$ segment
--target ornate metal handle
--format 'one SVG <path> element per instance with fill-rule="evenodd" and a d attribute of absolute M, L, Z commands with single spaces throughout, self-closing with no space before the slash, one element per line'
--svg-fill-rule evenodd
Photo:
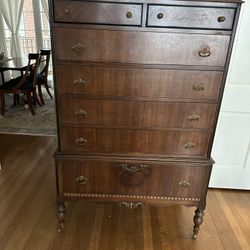
<path fill-rule="evenodd" d="M 139 165 L 134 165 L 122 164 L 117 165 L 122 169 L 131 173 L 135 173 L 140 171 L 151 170 L 151 167 L 148 165 L 141 164 Z"/>
<path fill-rule="evenodd" d="M 196 121 L 200 119 L 200 116 L 198 114 L 194 113 L 192 113 L 188 118 L 188 120 L 193 121 L 195 121 L 196 119 Z"/>
<path fill-rule="evenodd" d="M 69 15 L 70 13 L 71 12 L 67 9 L 65 9 L 64 12 L 65 15 Z"/>
<path fill-rule="evenodd" d="M 82 52 L 83 51 L 85 47 L 84 44 L 83 44 L 79 42 L 77 43 L 72 45 L 72 50 L 75 52 Z"/>
<path fill-rule="evenodd" d="M 78 117 L 86 117 L 87 113 L 85 110 L 80 109 L 77 111 L 75 111 L 75 115 Z"/>
<path fill-rule="evenodd" d="M 81 78 L 78 79 L 73 81 L 73 84 L 77 85 L 76 86 L 76 87 L 80 87 L 82 85 L 87 83 L 87 81 Z"/>
<path fill-rule="evenodd" d="M 204 86 L 200 83 L 196 84 L 195 84 L 191 87 L 193 87 L 193 90 L 198 91 L 203 91 L 204 90 Z"/>
<path fill-rule="evenodd" d="M 145 205 L 144 204 L 139 202 L 138 203 L 128 202 L 120 202 L 119 204 L 120 206 L 124 206 L 129 209 L 135 209 L 139 207 L 140 205 L 141 207 Z"/>
<path fill-rule="evenodd" d="M 224 17 L 226 16 L 222 16 L 218 17 L 217 21 L 218 19 L 218 22 L 224 22 L 226 18 Z"/>
<path fill-rule="evenodd" d="M 189 142 L 185 144 L 184 145 L 185 150 L 186 149 L 190 149 L 194 148 L 195 144 L 196 143 Z"/>
<path fill-rule="evenodd" d="M 75 141 L 78 146 L 82 146 L 86 145 L 87 141 L 87 139 L 81 137 L 75 140 Z"/>
<path fill-rule="evenodd" d="M 81 185 L 83 185 L 87 184 L 88 180 L 85 176 L 78 176 L 78 178 L 77 176 L 75 180 L 76 182 L 77 183 Z"/>
<path fill-rule="evenodd" d="M 158 13 L 157 16 L 158 19 L 162 19 L 164 16 L 164 14 L 162 13 Z"/>
<path fill-rule="evenodd" d="M 132 11 L 131 13 L 130 11 L 126 13 L 126 17 L 128 18 L 132 18 L 133 14 L 132 16 Z"/>
<path fill-rule="evenodd" d="M 202 57 L 209 57 L 211 55 L 210 48 L 209 47 L 206 47 L 202 48 L 199 52 L 199 56 Z"/>
<path fill-rule="evenodd" d="M 185 181 L 181 181 L 177 184 L 182 188 L 186 188 L 190 187 L 190 183 L 188 181 L 184 180 Z"/>

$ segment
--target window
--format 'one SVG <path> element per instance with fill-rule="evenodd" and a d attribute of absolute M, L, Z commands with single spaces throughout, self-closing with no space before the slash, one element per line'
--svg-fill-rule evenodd
<path fill-rule="evenodd" d="M 36 28 L 35 22 L 38 22 L 41 27 L 42 46 L 45 50 L 46 49 L 50 48 L 50 39 L 49 24 L 46 16 L 43 9 L 42 8 L 40 1 L 35 0 L 35 4 L 39 5 L 35 8 L 40 11 L 40 15 L 36 15 L 36 18 L 34 19 L 33 1 L 31 0 L 24 0 L 23 13 L 22 12 L 21 22 L 19 30 L 19 37 L 21 49 L 24 55 L 26 55 L 29 53 L 38 51 L 37 44 L 37 39 L 36 35 L 35 26 Z M 4 20 L 3 20 L 7 51 L 8 55 L 10 55 L 10 40 L 11 34 Z"/>

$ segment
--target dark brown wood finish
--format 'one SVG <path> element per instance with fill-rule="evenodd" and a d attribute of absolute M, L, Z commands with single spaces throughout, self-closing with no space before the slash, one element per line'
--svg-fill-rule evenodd
<path fill-rule="evenodd" d="M 160 129 L 173 128 L 201 128 L 212 129 L 213 119 L 217 104 L 200 103 L 198 106 L 197 103 L 165 102 L 152 102 L 146 101 L 142 102 L 127 100 L 123 100 L 91 99 L 79 97 L 80 98 L 75 98 L 73 96 L 60 99 L 60 115 L 62 123 L 68 125 L 78 125 L 120 127 L 143 128 L 156 128 Z"/>
<path fill-rule="evenodd" d="M 168 155 L 189 155 L 206 157 L 210 132 L 190 131 L 168 131 L 146 130 L 110 129 L 80 128 L 73 128 L 67 127 L 61 129 L 61 150 L 64 152 L 68 152 L 109 153 L 126 153 L 132 155 L 142 155 L 149 154 L 170 156 Z"/>
<path fill-rule="evenodd" d="M 56 1 L 54 6 L 55 16 L 55 22 L 61 22 L 84 23 L 102 24 L 125 25 L 129 25 L 140 26 L 141 24 L 142 4 L 108 3 L 95 2 L 81 1 Z"/>
<path fill-rule="evenodd" d="M 84 199 L 91 200 L 120 202 L 128 208 L 139 207 L 141 203 L 158 204 L 184 204 L 197 207 L 194 218 L 193 238 L 197 237 L 206 206 L 206 195 L 213 162 L 210 155 L 212 141 L 223 90 L 239 13 L 241 1 L 233 0 L 224 1 L 216 0 L 212 1 L 138 0 L 119 0 L 115 2 L 99 1 L 50 0 L 52 30 L 58 115 L 59 143 L 56 158 L 58 201 L 58 216 L 61 230 L 64 226 L 65 201 Z"/>
<path fill-rule="evenodd" d="M 160 64 L 175 64 L 196 65 L 219 66 L 223 67 L 225 63 L 230 36 L 225 36 L 219 35 L 215 36 L 209 35 L 185 34 L 160 33 L 150 32 L 134 32 L 102 30 L 80 29 L 64 29 L 58 28 L 54 30 L 55 34 L 56 58 L 59 60 L 94 61 L 108 62 L 131 63 Z"/>
<path fill-rule="evenodd" d="M 159 165 L 148 162 L 117 162 L 89 160 L 79 161 L 66 160 L 58 163 L 62 166 L 62 178 L 63 192 L 68 193 L 100 194 L 123 195 L 157 196 L 159 200 L 163 197 L 195 199 L 200 199 L 201 195 L 201 191 L 200 187 L 204 181 L 206 168 L 202 167 L 198 164 L 189 164 L 191 165 L 172 163 Z"/>
<path fill-rule="evenodd" d="M 235 8 L 215 8 L 199 7 L 195 7 L 163 5 L 148 5 L 148 15 L 147 26 L 171 27 L 192 28 L 214 29 L 231 30 L 232 28 L 235 12 Z"/>
<path fill-rule="evenodd" d="M 140 97 L 175 98 L 184 99 L 189 98 L 193 100 L 202 99 L 210 100 L 213 99 L 217 100 L 219 94 L 223 73 L 215 71 L 175 70 L 152 69 L 125 67 L 108 67 L 86 66 L 75 65 L 58 65 L 56 69 L 58 81 L 58 90 L 59 94 L 86 94 L 104 96 L 117 96 Z"/>

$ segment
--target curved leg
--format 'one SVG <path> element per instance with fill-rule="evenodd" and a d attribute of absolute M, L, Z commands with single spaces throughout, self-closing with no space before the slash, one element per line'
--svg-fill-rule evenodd
<path fill-rule="evenodd" d="M 47 81 L 45 84 L 45 88 L 51 99 L 53 99 L 53 97 L 51 93 L 50 92 Z"/>
<path fill-rule="evenodd" d="M 64 228 L 65 218 L 64 220 L 65 216 L 64 217 L 65 213 L 65 206 L 63 202 L 62 203 L 58 203 L 57 206 L 57 214 L 59 222 L 59 225 L 58 232 L 61 232 Z"/>
<path fill-rule="evenodd" d="M 39 97 L 41 101 L 42 105 L 44 105 L 45 104 L 43 98 L 41 86 L 42 85 L 38 84 L 38 91 Z"/>
<path fill-rule="evenodd" d="M 195 215 L 193 219 L 194 223 L 193 234 L 193 239 L 196 239 L 197 237 L 197 233 L 198 235 L 199 228 L 203 221 L 204 211 L 203 209 L 197 208 L 195 212 Z"/>

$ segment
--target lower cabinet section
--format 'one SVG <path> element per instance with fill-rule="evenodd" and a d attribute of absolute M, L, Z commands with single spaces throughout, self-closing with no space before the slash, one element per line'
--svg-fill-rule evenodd
<path fill-rule="evenodd" d="M 166 163 L 134 162 L 124 162 L 124 160 L 119 162 L 92 160 L 67 160 L 59 163 L 62 178 L 61 180 L 63 194 L 71 195 L 78 194 L 97 194 L 97 197 L 101 197 L 101 195 L 129 195 L 135 197 L 139 196 L 148 197 L 156 197 L 157 199 L 161 199 L 161 197 L 171 197 L 184 199 L 191 199 L 198 201 L 203 193 L 201 188 L 205 180 L 206 169 L 207 168 L 197 164 L 188 166 L 182 163 Z"/>
<path fill-rule="evenodd" d="M 78 156 L 62 155 L 58 154 L 56 157 L 57 179 L 58 201 L 58 213 L 62 228 L 64 223 L 64 202 L 66 201 L 83 199 L 109 202 L 110 201 L 132 208 L 148 203 L 151 204 L 163 203 L 161 204 L 175 203 L 196 206 L 201 213 L 205 208 L 205 202 L 208 184 L 213 162 L 212 160 L 196 161 L 179 160 L 172 158 L 162 161 L 139 159 L 128 159 L 112 157 L 89 156 L 88 158 Z"/>

